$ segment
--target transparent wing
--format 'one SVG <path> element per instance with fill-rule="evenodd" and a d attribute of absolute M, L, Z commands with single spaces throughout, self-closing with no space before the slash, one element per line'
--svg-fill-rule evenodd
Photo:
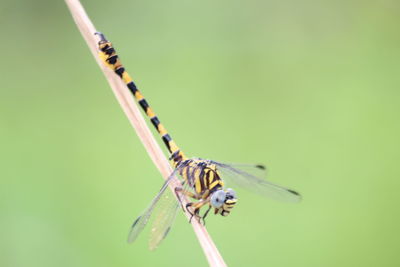
<path fill-rule="evenodd" d="M 156 208 L 154 212 L 154 219 L 151 230 L 149 242 L 149 246 L 150 250 L 156 249 L 163 239 L 167 236 L 176 217 L 177 212 L 181 204 L 176 198 L 170 190 L 168 190 L 163 196 Z M 185 182 L 181 187 L 183 191 L 191 190 L 189 184 Z M 178 193 L 180 198 L 184 197 L 182 193 Z"/>
<path fill-rule="evenodd" d="M 237 169 L 245 172 L 259 178 L 266 179 L 267 177 L 268 169 L 265 165 L 259 164 L 255 164 L 235 163 L 228 163 L 230 164 L 225 164 L 223 165 L 227 165 L 235 169 Z M 218 163 L 221 164 L 223 163 Z"/>
<path fill-rule="evenodd" d="M 149 206 L 134 222 L 131 227 L 128 237 L 128 243 L 134 242 L 137 238 L 148 222 L 153 211 L 156 206 L 160 203 L 167 207 L 172 206 L 171 202 L 173 201 L 177 202 L 175 198 L 171 197 L 172 196 L 164 193 L 169 191 L 166 190 L 169 184 L 177 172 L 178 168 L 176 168 L 168 178 L 163 185 L 159 192 L 156 196 L 152 201 Z M 167 215 L 165 212 L 163 216 Z M 172 220 L 167 220 L 173 222 L 173 218 Z M 165 220 L 161 218 L 163 221 Z M 157 216 L 160 217 L 160 215 Z"/>
<path fill-rule="evenodd" d="M 301 195 L 297 192 L 293 190 L 283 187 L 274 184 L 264 179 L 265 171 L 263 172 L 261 165 L 253 165 L 253 166 L 245 164 L 226 164 L 213 161 L 210 162 L 218 166 L 218 169 L 221 174 L 221 179 L 229 183 L 233 183 L 238 185 L 248 190 L 264 196 L 270 197 L 281 201 L 292 202 L 299 202 L 301 199 Z M 261 177 L 257 173 L 264 173 Z"/>
<path fill-rule="evenodd" d="M 174 221 L 179 207 L 179 203 L 176 198 L 170 190 L 167 190 L 162 197 L 154 213 L 154 219 L 151 230 L 149 242 L 149 246 L 150 250 L 156 249 L 160 243 L 167 235 Z"/>

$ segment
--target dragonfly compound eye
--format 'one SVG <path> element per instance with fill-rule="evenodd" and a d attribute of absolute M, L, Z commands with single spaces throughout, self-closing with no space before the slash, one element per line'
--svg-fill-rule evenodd
<path fill-rule="evenodd" d="M 229 188 L 226 190 L 226 199 L 236 199 L 237 197 L 236 198 L 236 193 L 233 189 Z"/>
<path fill-rule="evenodd" d="M 211 197 L 211 205 L 216 208 L 220 208 L 224 203 L 226 198 L 226 192 L 222 191 L 224 190 L 219 190 L 215 192 L 214 192 Z"/>

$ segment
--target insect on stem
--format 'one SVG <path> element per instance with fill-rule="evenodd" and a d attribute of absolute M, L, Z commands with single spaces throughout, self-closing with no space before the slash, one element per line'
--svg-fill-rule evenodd
<path fill-rule="evenodd" d="M 158 144 L 154 138 L 137 106 L 126 92 L 125 86 L 115 74 L 108 69 L 98 57 L 97 41 L 93 33 L 97 31 L 87 15 L 79 0 L 65 0 L 75 22 L 95 59 L 102 70 L 124 112 L 135 130 L 153 162 L 166 180 L 170 174 L 172 169 Z M 198 223 L 194 222 L 193 221 L 192 226 L 210 266 L 226 266 L 226 265 L 221 255 L 204 227 Z M 180 184 L 176 182 L 171 184 L 170 189 L 174 191 L 174 186 L 178 186 Z"/>

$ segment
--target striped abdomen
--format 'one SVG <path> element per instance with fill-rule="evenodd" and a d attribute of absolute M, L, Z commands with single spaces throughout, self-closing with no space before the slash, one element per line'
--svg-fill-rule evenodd
<path fill-rule="evenodd" d="M 130 76 L 122 65 L 120 60 L 115 50 L 112 46 L 111 42 L 106 40 L 103 34 L 97 33 L 100 36 L 99 47 L 103 61 L 121 78 L 129 89 L 132 94 L 144 111 L 150 119 L 152 123 L 161 136 L 168 150 L 171 154 L 171 158 L 175 168 L 182 160 L 186 159 L 183 153 L 172 139 L 165 128 L 160 122 L 158 118 L 145 99 L 141 93 L 137 88 L 135 84 Z"/>

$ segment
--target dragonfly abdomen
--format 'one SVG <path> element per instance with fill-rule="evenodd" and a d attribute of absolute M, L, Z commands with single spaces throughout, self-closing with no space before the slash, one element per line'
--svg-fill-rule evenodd
<path fill-rule="evenodd" d="M 133 81 L 129 74 L 127 73 L 110 41 L 106 40 L 103 34 L 97 33 L 101 39 L 99 42 L 99 47 L 103 61 L 107 64 L 109 68 L 113 70 L 123 81 L 129 89 L 132 94 L 144 111 L 149 118 L 161 137 L 168 150 L 171 154 L 171 158 L 173 161 L 175 167 L 186 158 L 179 148 L 173 140 L 152 109 Z"/>

